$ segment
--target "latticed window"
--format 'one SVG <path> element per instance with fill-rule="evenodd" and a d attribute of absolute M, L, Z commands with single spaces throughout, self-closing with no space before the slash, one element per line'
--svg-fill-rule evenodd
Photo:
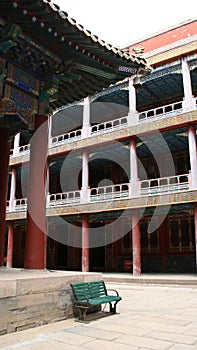
<path fill-rule="evenodd" d="M 150 220 L 150 218 L 146 218 L 141 224 L 140 226 L 141 238 L 141 249 L 143 253 L 155 253 L 159 251 L 159 243 L 158 230 L 156 230 L 152 232 L 148 232 L 148 228 Z"/>
<path fill-rule="evenodd" d="M 169 219 L 169 224 L 170 234 L 169 239 L 170 247 L 170 251 L 172 252 L 193 251 L 195 248 L 194 220 L 191 216 L 187 217 L 183 216 L 182 217 L 178 217 L 174 216 Z"/>

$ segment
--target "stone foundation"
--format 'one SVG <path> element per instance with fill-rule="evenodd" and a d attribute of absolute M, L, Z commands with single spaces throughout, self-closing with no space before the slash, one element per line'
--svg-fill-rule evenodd
<path fill-rule="evenodd" d="M 102 275 L 99 273 L 92 273 L 68 272 L 56 271 L 52 272 L 46 271 L 30 271 L 26 270 L 18 271 L 14 274 L 14 269 L 10 270 L 10 275 L 8 270 L 0 268 L 0 335 L 8 333 L 15 332 L 33 327 L 66 319 L 74 315 L 72 291 L 71 292 L 70 283 L 90 281 L 102 279 Z"/>

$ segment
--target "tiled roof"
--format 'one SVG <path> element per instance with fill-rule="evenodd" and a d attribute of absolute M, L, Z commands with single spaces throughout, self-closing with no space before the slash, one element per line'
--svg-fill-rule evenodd
<path fill-rule="evenodd" d="M 132 62 L 136 62 L 137 64 L 141 64 L 145 66 L 148 65 L 146 61 L 143 57 L 134 55 L 129 52 L 125 51 L 119 47 L 116 47 L 99 38 L 88 30 L 84 28 L 81 24 L 77 23 L 75 19 L 71 18 L 65 11 L 61 11 L 60 7 L 57 5 L 51 2 L 51 0 L 43 0 L 43 2 L 47 3 L 51 8 L 53 11 L 57 12 L 61 19 L 70 23 L 73 27 L 86 36 L 86 37 L 91 39 L 93 45 L 97 44 L 111 52 L 116 55 L 127 60 L 131 60 Z M 149 68 L 151 67 L 146 67 Z"/>
<path fill-rule="evenodd" d="M 0 54 L 8 61 L 28 72 L 40 80 L 45 82 L 48 81 L 48 85 L 53 87 L 49 90 L 52 95 L 51 100 L 51 106 L 54 109 L 98 92 L 107 87 L 120 81 L 133 74 L 150 72 L 150 68 L 143 56 L 130 53 L 113 46 L 102 40 L 74 20 L 65 12 L 60 10 L 59 6 L 53 3 L 49 0 L 0 0 Z"/>

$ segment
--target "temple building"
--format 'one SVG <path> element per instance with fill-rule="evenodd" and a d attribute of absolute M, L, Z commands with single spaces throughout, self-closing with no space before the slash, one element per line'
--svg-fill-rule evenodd
<path fill-rule="evenodd" d="M 197 264 L 196 244 L 197 240 L 197 152 L 196 139 L 197 103 L 197 19 L 192 19 L 133 43 L 122 50 L 115 48 L 94 36 L 49 1 L 22 1 L 10 2 L 0 1 L 1 17 L 0 25 L 1 35 L 0 59 L 1 65 L 1 100 L 2 130 L 6 131 L 1 143 L 7 144 L 6 127 L 11 130 L 9 138 L 11 144 L 9 164 L 6 163 L 6 151 L 1 156 L 1 179 L 0 205 L 6 204 L 6 221 L 2 212 L 0 230 L 2 263 L 8 267 L 41 269 L 87 271 L 132 272 L 135 276 L 145 272 L 195 272 Z M 3 200 L 7 192 L 7 202 Z"/>

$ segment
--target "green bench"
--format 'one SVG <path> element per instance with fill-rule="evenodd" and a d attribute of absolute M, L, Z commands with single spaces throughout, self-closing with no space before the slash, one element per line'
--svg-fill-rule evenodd
<path fill-rule="evenodd" d="M 103 304 L 105 304 L 109 303 L 109 309 L 110 313 L 116 313 L 116 306 L 119 301 L 122 300 L 117 291 L 113 289 L 108 289 L 107 291 L 104 281 L 100 280 L 102 281 L 87 282 L 71 284 L 70 285 L 72 289 L 74 297 L 74 306 L 78 309 L 79 313 L 79 320 L 82 321 L 86 321 L 86 315 L 87 311 L 93 307 Z M 108 291 L 112 291 L 116 293 L 116 295 L 110 295 L 109 296 Z"/>

